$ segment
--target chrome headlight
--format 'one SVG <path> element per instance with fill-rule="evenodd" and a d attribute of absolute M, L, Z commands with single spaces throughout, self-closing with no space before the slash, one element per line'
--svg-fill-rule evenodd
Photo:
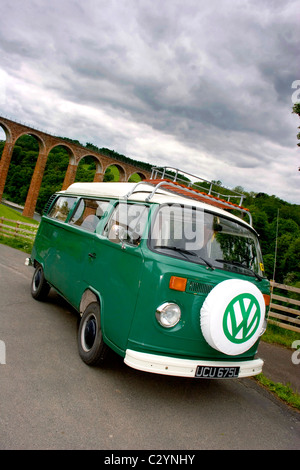
<path fill-rule="evenodd" d="M 175 326 L 179 321 L 181 317 L 181 312 L 180 308 L 177 304 L 173 303 L 166 302 L 157 308 L 156 313 L 156 318 L 159 324 L 165 328 L 169 328 Z"/>

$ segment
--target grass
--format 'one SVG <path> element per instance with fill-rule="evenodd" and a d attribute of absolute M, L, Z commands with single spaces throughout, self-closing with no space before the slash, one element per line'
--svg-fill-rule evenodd
<path fill-rule="evenodd" d="M 25 252 L 26 253 L 30 253 L 33 245 L 33 241 L 16 236 L 17 237 L 8 237 L 1 235 L 0 231 L 0 243 L 7 245 Z M 13 209 L 2 204 L 0 204 L 0 217 L 5 217 L 3 218 L 14 220 L 17 222 L 23 222 L 37 225 L 40 223 L 35 220 L 24 216 L 17 211 Z M 14 222 L 7 222 L 8 225 L 14 226 Z M 26 227 L 29 229 L 31 227 Z"/>
<path fill-rule="evenodd" d="M 290 384 L 284 385 L 280 383 L 276 383 L 272 381 L 266 377 L 262 373 L 254 377 L 255 380 L 290 406 L 300 411 L 300 394 L 292 390 Z M 262 337 L 262 341 L 272 344 L 278 344 L 288 348 L 292 348 L 292 343 L 297 340 L 300 340 L 300 333 L 285 329 L 273 324 L 268 324 L 266 331 Z"/>
<path fill-rule="evenodd" d="M 23 240 L 20 238 L 12 238 L 4 237 L 0 235 L 0 244 L 6 245 L 24 252 L 30 254 L 32 250 L 33 244 L 34 243 L 29 240 Z"/>
<path fill-rule="evenodd" d="M 31 218 L 25 217 L 15 210 L 2 204 L 0 204 L 0 217 L 4 217 L 5 218 L 27 223 L 33 224 L 37 224 L 38 225 L 37 221 Z"/>
<path fill-rule="evenodd" d="M 300 333 L 285 329 L 278 326 L 272 324 L 268 324 L 267 329 L 263 336 L 262 335 L 262 340 L 268 343 L 278 344 L 286 347 L 291 348 L 292 343 L 297 340 L 300 340 Z"/>
<path fill-rule="evenodd" d="M 280 383 L 276 383 L 272 381 L 266 377 L 262 373 L 256 376 L 255 375 L 255 380 L 259 382 L 263 386 L 282 400 L 290 406 L 300 411 L 300 394 L 292 390 L 289 384 L 288 385 L 284 385 Z"/>

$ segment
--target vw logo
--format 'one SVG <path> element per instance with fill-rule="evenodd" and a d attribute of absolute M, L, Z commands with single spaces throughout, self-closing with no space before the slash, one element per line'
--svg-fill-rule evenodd
<path fill-rule="evenodd" d="M 243 293 L 245 294 L 240 294 L 233 298 L 227 306 L 223 318 L 223 330 L 227 339 L 233 343 L 238 344 L 248 341 L 255 333 L 259 325 L 261 316 L 261 311 L 259 303 L 255 296 L 249 293 Z"/>

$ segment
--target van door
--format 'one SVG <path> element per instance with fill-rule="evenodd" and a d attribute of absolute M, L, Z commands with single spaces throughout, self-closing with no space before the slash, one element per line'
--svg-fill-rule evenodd
<path fill-rule="evenodd" d="M 40 225 L 39 239 L 35 242 L 37 251 L 36 257 L 38 262 L 43 262 L 45 278 L 49 283 L 63 293 L 64 287 L 66 280 L 69 276 L 69 270 L 65 258 L 66 251 L 70 250 L 70 237 L 68 233 L 68 226 L 67 222 L 79 198 L 71 196 L 59 196 L 56 200 L 50 211 Z"/>
<path fill-rule="evenodd" d="M 148 216 L 149 207 L 143 204 L 130 204 L 119 202 L 115 207 L 101 235 L 95 237 L 91 256 L 85 274 L 86 284 L 99 293 L 101 300 L 101 326 L 104 339 L 110 346 L 121 354 L 125 351 L 130 328 L 135 309 L 140 283 L 143 266 L 143 256 L 140 244 Z"/>
<path fill-rule="evenodd" d="M 84 273 L 89 261 L 89 255 L 92 251 L 96 229 L 110 201 L 105 201 L 88 198 L 82 198 L 78 203 L 74 212 L 70 219 L 56 227 L 52 231 L 53 241 L 51 251 L 47 264 L 46 278 L 73 306 L 78 307 L 84 286 Z"/>

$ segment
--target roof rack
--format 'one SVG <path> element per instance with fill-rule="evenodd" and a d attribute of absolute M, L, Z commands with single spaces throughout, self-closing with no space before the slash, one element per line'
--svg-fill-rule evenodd
<path fill-rule="evenodd" d="M 250 225 L 252 225 L 252 218 L 248 209 L 242 206 L 244 195 L 235 191 L 226 189 L 213 181 L 209 181 L 191 174 L 172 167 L 152 167 L 151 178 L 138 182 L 130 192 L 124 197 L 128 198 L 136 189 L 140 184 L 150 184 L 154 186 L 153 191 L 147 196 L 146 201 L 150 200 L 159 188 L 181 196 L 204 202 L 223 209 L 236 210 L 248 215 L 250 220 Z M 227 193 L 222 194 L 214 189 L 216 186 Z M 236 202 L 232 202 L 232 199 L 239 200 Z"/>
<path fill-rule="evenodd" d="M 229 189 L 225 188 L 218 183 L 214 181 L 210 181 L 187 172 L 171 167 L 152 167 L 151 179 L 167 179 L 174 182 L 178 182 L 188 187 L 191 187 L 198 190 L 202 190 L 206 193 L 210 195 L 214 195 L 218 198 L 224 199 L 228 201 L 233 199 L 240 201 L 235 203 L 241 207 L 245 195 L 236 191 Z M 223 194 L 220 192 L 225 190 L 227 194 Z"/>

